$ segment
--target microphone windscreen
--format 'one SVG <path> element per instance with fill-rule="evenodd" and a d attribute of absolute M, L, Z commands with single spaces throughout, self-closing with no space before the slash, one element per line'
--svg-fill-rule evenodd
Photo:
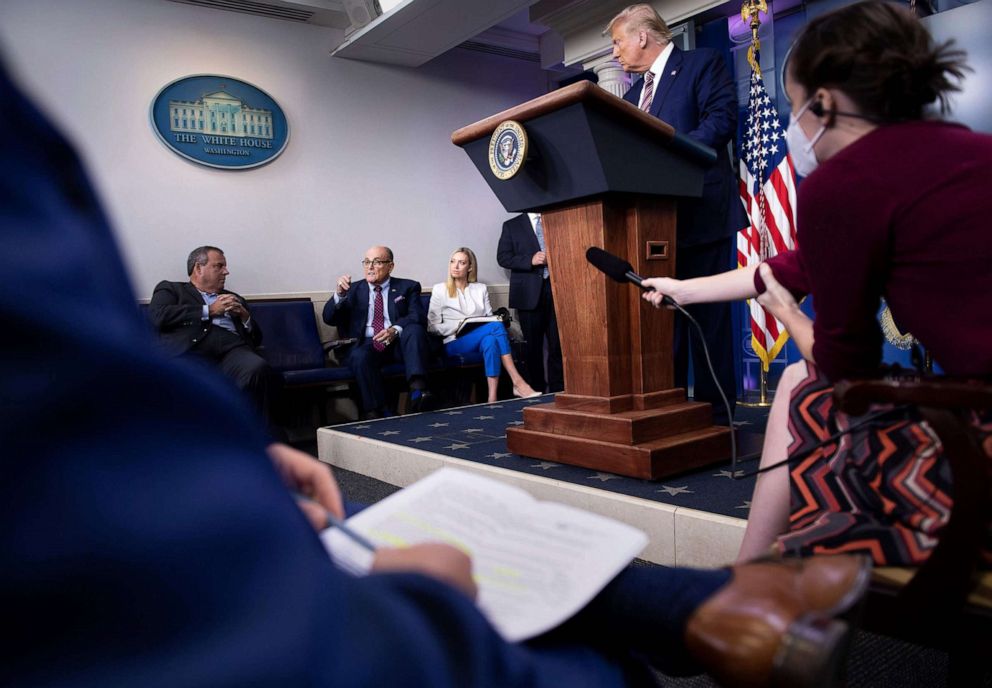
<path fill-rule="evenodd" d="M 599 270 L 614 280 L 620 282 L 628 282 L 628 272 L 634 272 L 631 264 L 612 254 L 598 247 L 589 247 L 586 252 L 587 261 Z"/>

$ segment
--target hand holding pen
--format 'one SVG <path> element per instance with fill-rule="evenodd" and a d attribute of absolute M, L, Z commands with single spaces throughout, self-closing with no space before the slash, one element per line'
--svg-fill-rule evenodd
<path fill-rule="evenodd" d="M 328 528 L 328 515 L 340 520 L 345 516 L 340 491 L 329 467 L 307 454 L 282 443 L 274 443 L 268 446 L 267 451 L 283 481 L 291 491 L 305 498 L 297 500 L 298 505 L 314 528 L 318 531 Z"/>

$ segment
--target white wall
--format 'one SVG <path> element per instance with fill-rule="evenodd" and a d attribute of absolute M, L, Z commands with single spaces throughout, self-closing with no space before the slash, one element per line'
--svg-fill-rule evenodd
<path fill-rule="evenodd" d="M 449 250 L 462 244 L 474 247 L 480 259 L 480 280 L 494 285 L 508 280 L 494 259 L 501 223 L 507 216 L 463 151 L 450 143 L 451 131 L 544 92 L 547 80 L 536 64 L 456 49 L 415 70 L 331 58 L 332 29 L 152 0 L 4 0 L 0 4 L 0 43 L 10 70 L 80 148 L 112 218 L 139 297 L 147 297 L 158 279 L 185 280 L 185 257 L 193 246 L 212 243 L 225 249 L 232 272 L 228 287 L 245 294 L 326 291 L 341 272 L 360 274 L 359 261 L 369 245 L 385 242 L 396 251 L 396 275 L 419 279 L 426 286 L 444 278 Z M 196 165 L 170 152 L 154 135 L 147 116 L 151 100 L 162 87 L 176 78 L 196 73 L 215 73 L 243 79 L 272 94 L 288 116 L 291 132 L 289 147 L 276 161 L 251 171 L 222 171 Z"/>

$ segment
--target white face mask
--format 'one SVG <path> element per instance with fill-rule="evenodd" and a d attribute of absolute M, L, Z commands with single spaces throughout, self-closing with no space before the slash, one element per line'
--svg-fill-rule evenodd
<path fill-rule="evenodd" d="M 804 114 L 813 101 L 809 99 L 796 114 L 790 114 L 790 119 L 786 134 L 786 139 L 793 165 L 799 175 L 805 177 L 812 173 L 819 164 L 813 148 L 825 131 L 827 126 L 822 125 L 810 141 L 797 121 Z"/>

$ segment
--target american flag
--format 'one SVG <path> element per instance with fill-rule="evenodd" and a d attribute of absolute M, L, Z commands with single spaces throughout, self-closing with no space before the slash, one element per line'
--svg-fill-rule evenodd
<path fill-rule="evenodd" d="M 784 132 L 779 122 L 777 112 L 764 86 L 760 69 L 752 69 L 746 126 L 740 144 L 740 194 L 750 224 L 739 231 L 737 242 L 739 267 L 755 266 L 767 258 L 796 247 L 796 187 L 794 170 L 789 156 Z M 789 337 L 784 326 L 761 306 L 755 298 L 748 302 L 750 314 L 753 347 L 766 371 Z"/>

